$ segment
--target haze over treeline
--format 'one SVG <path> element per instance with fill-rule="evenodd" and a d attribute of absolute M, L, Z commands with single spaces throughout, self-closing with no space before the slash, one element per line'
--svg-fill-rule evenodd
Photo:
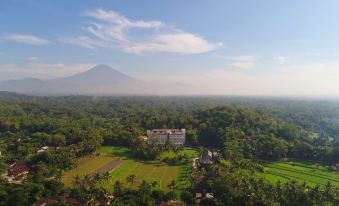
<path fill-rule="evenodd" d="M 0 83 L 2 90 L 33 94 L 138 94 L 173 95 L 253 95 L 278 96 L 339 96 L 338 43 L 338 21 L 339 15 L 336 9 L 339 5 L 337 1 L 331 1 L 325 4 L 314 0 L 271 2 L 226 1 L 218 0 L 212 3 L 205 1 L 159 1 L 135 2 L 119 0 L 115 1 L 84 1 L 76 0 L 71 3 L 65 0 L 36 3 L 36 1 L 3 1 L 0 8 L 0 81 L 26 79 L 22 81 Z M 99 71 L 85 72 L 99 64 L 105 64 L 118 71 L 102 76 Z M 72 79 L 84 72 L 96 81 Z M 130 76 L 117 84 L 115 78 L 122 78 L 121 73 Z"/>

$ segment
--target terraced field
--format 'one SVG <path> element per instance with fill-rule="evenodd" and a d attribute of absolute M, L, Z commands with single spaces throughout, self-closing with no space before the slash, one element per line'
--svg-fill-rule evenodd
<path fill-rule="evenodd" d="M 275 183 L 279 180 L 280 182 L 284 182 L 289 181 L 293 179 L 297 181 L 302 182 L 306 181 L 308 184 L 313 186 L 317 184 L 323 185 L 330 181 L 333 185 L 339 186 L 339 173 L 334 172 L 330 172 L 324 167 L 313 163 L 305 162 L 271 162 L 265 164 L 265 173 L 259 173 L 259 176 L 263 177 L 270 182 Z"/>
<path fill-rule="evenodd" d="M 143 180 L 150 181 L 156 181 L 159 188 L 165 191 L 170 190 L 167 186 L 172 180 L 176 181 L 179 190 L 184 188 L 190 185 L 190 181 L 191 159 L 199 154 L 194 150 L 182 150 L 177 153 L 171 152 L 166 152 L 161 155 L 160 160 L 148 161 L 142 161 L 131 158 L 128 148 L 108 146 L 110 147 L 101 147 L 98 151 L 101 155 L 93 155 L 79 159 L 77 167 L 68 171 L 63 175 L 62 180 L 66 185 L 71 186 L 73 180 L 76 175 L 83 176 L 97 172 L 101 172 L 108 169 L 110 172 L 111 179 L 108 184 L 102 185 L 102 186 L 112 190 L 114 182 L 118 180 L 124 183 L 125 187 L 137 187 Z M 180 162 L 182 163 L 173 164 L 162 161 L 165 158 L 173 158 L 178 154 L 186 155 L 189 158 L 187 163 Z M 126 178 L 132 174 L 136 175 L 136 181 L 132 185 L 126 182 Z"/>
<path fill-rule="evenodd" d="M 182 163 L 178 164 L 169 164 L 159 160 L 151 161 L 141 161 L 130 158 L 128 149 L 119 147 L 103 147 L 98 151 L 105 153 L 111 154 L 116 157 L 122 160 L 122 164 L 121 164 L 110 173 L 111 177 L 110 185 L 111 185 L 118 180 L 124 183 L 125 186 L 130 187 L 137 187 L 143 180 L 150 181 L 156 181 L 159 188 L 165 191 L 169 191 L 167 185 L 173 180 L 177 181 L 178 189 L 184 188 L 190 185 L 190 174 L 191 162 L 186 164 Z M 197 152 L 193 150 L 183 150 L 178 153 L 185 154 L 189 157 L 197 155 Z M 136 179 L 135 184 L 131 185 L 126 182 L 126 178 L 130 175 L 136 175 Z M 168 158 L 175 156 L 175 153 L 171 152 L 167 152 L 162 155 L 161 158 L 170 157 Z"/>
<path fill-rule="evenodd" d="M 82 177 L 88 174 L 101 173 L 103 173 L 107 171 L 110 171 L 116 167 L 120 164 L 121 164 L 121 161 L 112 155 L 103 153 L 104 154 L 96 155 L 90 155 L 86 157 L 80 158 L 77 162 L 77 167 L 66 172 L 65 173 L 62 177 L 62 182 L 68 186 L 71 186 L 73 181 L 74 177 L 78 176 Z"/>

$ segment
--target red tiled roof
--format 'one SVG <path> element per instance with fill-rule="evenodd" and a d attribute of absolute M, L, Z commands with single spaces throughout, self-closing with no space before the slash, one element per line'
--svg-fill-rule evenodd
<path fill-rule="evenodd" d="M 76 206 L 85 206 L 85 204 L 84 204 L 73 198 L 72 198 L 68 195 L 64 195 L 63 198 L 65 202 L 71 205 Z"/>
<path fill-rule="evenodd" d="M 154 129 L 150 131 L 154 134 L 167 134 L 165 133 L 169 132 L 173 134 L 183 134 L 183 132 L 181 130 L 177 129 Z"/>
<path fill-rule="evenodd" d="M 32 206 L 45 206 L 51 204 L 57 203 L 57 201 L 53 199 L 43 197 L 41 198 L 35 202 L 34 202 Z"/>
<path fill-rule="evenodd" d="M 20 176 L 24 173 L 28 173 L 29 172 L 29 168 L 26 162 L 18 162 L 14 164 L 9 168 L 9 174 L 10 176 L 14 176 L 15 177 Z"/>

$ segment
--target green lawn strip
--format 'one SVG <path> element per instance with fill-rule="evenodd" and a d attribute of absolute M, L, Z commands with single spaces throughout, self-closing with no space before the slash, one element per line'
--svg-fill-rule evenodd
<path fill-rule="evenodd" d="M 279 164 L 273 163 L 268 164 L 269 167 L 276 167 L 278 164 L 278 167 L 280 167 L 284 169 L 289 168 L 287 169 L 292 169 L 300 171 L 306 171 L 308 175 L 311 174 L 316 174 L 325 178 L 326 177 L 332 179 L 334 179 L 336 182 L 339 178 L 339 173 L 333 172 L 328 171 L 324 169 L 325 168 L 321 166 L 320 168 L 306 166 L 306 169 L 305 167 L 303 168 L 300 163 L 298 165 L 300 166 L 294 166 L 294 163 L 293 165 L 288 163 L 289 164 L 277 163 Z M 307 169 L 308 168 L 310 169 Z"/>
<path fill-rule="evenodd" d="M 302 166 L 302 165 L 300 162 L 299 164 L 287 162 L 288 163 L 278 162 L 276 163 L 271 163 L 271 165 L 274 165 L 286 168 L 286 167 L 295 169 L 310 172 L 308 171 L 317 172 L 325 172 L 327 174 L 328 172 L 324 167 L 320 166 L 318 166 L 318 168 L 315 166 L 311 167 L 313 166 Z"/>
<path fill-rule="evenodd" d="M 150 165 L 140 164 L 136 169 L 129 173 L 135 174 L 137 178 L 137 183 L 140 184 L 144 179 L 145 181 L 146 177 L 150 170 L 152 170 L 152 166 Z"/>
<path fill-rule="evenodd" d="M 167 185 L 163 185 L 162 182 L 163 184 L 163 179 L 165 176 L 166 171 L 168 168 L 166 165 L 164 166 L 156 166 L 152 173 L 152 176 L 149 177 L 149 180 L 153 180 L 154 182 L 153 178 L 154 179 L 158 181 L 158 187 L 161 189 L 167 189 Z"/>
<path fill-rule="evenodd" d="M 162 171 L 160 180 L 159 187 L 162 188 L 166 187 L 168 186 L 163 184 L 165 184 L 164 181 L 165 183 L 164 179 L 166 172 L 166 171 L 168 168 L 169 167 L 164 167 Z"/>
<path fill-rule="evenodd" d="M 120 167 L 115 170 L 112 171 L 110 175 L 111 177 L 111 183 L 113 184 L 118 180 L 122 182 L 124 182 L 126 178 L 130 173 L 130 171 L 137 167 L 138 167 L 138 163 L 132 160 L 124 160 L 124 161 Z"/>
<path fill-rule="evenodd" d="M 300 182 L 307 182 L 313 186 L 317 184 L 325 185 L 329 181 L 333 183 L 334 185 L 339 186 L 339 173 L 329 172 L 325 170 L 325 167 L 314 164 L 307 162 L 270 162 L 265 164 L 266 169 L 265 173 L 258 173 L 258 177 L 263 177 L 270 182 L 275 184 L 279 180 L 283 182 L 294 179 Z"/>
<path fill-rule="evenodd" d="M 78 175 L 81 177 L 85 176 L 85 175 L 93 173 L 93 172 L 109 163 L 110 161 L 114 159 L 114 157 L 109 155 L 104 155 L 96 156 L 92 155 L 87 157 L 81 158 L 78 160 L 77 167 L 74 168 L 66 172 L 65 173 L 62 178 L 62 182 L 69 186 L 71 185 L 74 178 Z"/>
<path fill-rule="evenodd" d="M 267 173 L 263 174 L 265 173 L 260 173 L 260 175 L 259 176 L 265 179 L 271 183 L 275 184 L 275 182 L 276 184 L 278 180 L 282 183 L 292 180 L 290 179 L 292 178 L 279 176 L 273 174 Z"/>
<path fill-rule="evenodd" d="M 164 173 L 163 179 L 162 181 L 163 185 L 162 190 L 163 188 L 166 192 L 166 188 L 168 192 L 169 188 L 167 187 L 169 183 L 173 180 L 174 180 L 178 183 L 177 179 L 178 177 L 179 171 L 179 167 L 177 166 L 165 166 L 167 167 L 165 172 Z"/>
<path fill-rule="evenodd" d="M 306 180 L 305 177 L 300 177 L 293 174 L 290 174 L 282 173 L 278 171 L 270 171 L 267 173 L 278 176 L 283 177 L 290 180 L 295 179 L 296 181 L 303 182 L 305 181 L 311 184 L 311 185 L 322 184 L 318 181 L 316 181 L 309 179 Z"/>
<path fill-rule="evenodd" d="M 323 178 L 310 175 L 310 174 L 294 172 L 286 171 L 288 170 L 283 170 L 272 168 L 271 168 L 267 171 L 272 174 L 276 174 L 282 176 L 288 176 L 292 178 L 299 179 L 307 182 L 311 182 L 317 184 L 317 183 L 321 184 L 325 184 L 328 180 L 328 179 Z"/>
<path fill-rule="evenodd" d="M 185 164 L 184 164 L 180 166 L 179 172 L 178 183 L 179 189 L 183 190 L 184 189 L 190 186 L 191 184 L 191 175 L 190 177 L 191 167 L 189 165 Z"/>
<path fill-rule="evenodd" d="M 171 158 L 175 157 L 179 154 L 186 154 L 190 159 L 195 157 L 198 156 L 198 152 L 192 149 L 184 150 L 180 150 L 176 152 L 171 151 L 165 152 L 160 156 L 160 160 L 148 161 L 141 161 L 135 160 L 130 158 L 129 153 L 129 149 L 121 147 L 105 146 L 98 149 L 99 152 L 111 154 L 119 158 L 123 161 L 118 167 L 111 171 L 111 181 L 103 187 L 108 187 L 109 184 L 111 189 L 113 183 L 118 180 L 122 182 L 126 187 L 130 187 L 137 188 L 143 179 L 149 182 L 158 181 L 158 188 L 167 192 L 169 191 L 168 184 L 173 180 L 177 181 L 178 189 L 179 190 L 183 189 L 190 185 L 190 172 L 191 162 L 190 160 L 186 163 L 174 164 L 173 165 L 162 162 L 161 160 L 165 158 Z M 126 177 L 132 174 L 136 175 L 136 182 L 132 186 L 126 182 Z"/>
<path fill-rule="evenodd" d="M 331 175 L 327 174 L 318 173 L 314 171 L 307 171 L 303 170 L 303 171 L 292 168 L 283 167 L 279 166 L 272 166 L 272 165 L 268 167 L 271 169 L 275 168 L 273 169 L 281 170 L 286 172 L 290 172 L 302 174 L 308 176 L 323 179 L 327 179 L 325 180 L 337 182 L 339 183 L 339 181 L 333 177 Z"/>

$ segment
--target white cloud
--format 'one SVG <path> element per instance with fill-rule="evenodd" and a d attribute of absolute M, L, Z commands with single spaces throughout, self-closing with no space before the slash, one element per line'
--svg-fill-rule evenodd
<path fill-rule="evenodd" d="M 254 61 L 237 61 L 230 64 L 233 68 L 234 67 L 242 69 L 251 69 L 255 67 L 256 66 L 256 62 Z"/>
<path fill-rule="evenodd" d="M 276 56 L 278 57 L 273 57 L 273 61 L 274 60 L 279 63 L 282 64 L 286 63 L 287 62 L 287 58 L 283 56 Z"/>
<path fill-rule="evenodd" d="M 217 58 L 221 58 L 230 61 L 229 66 L 234 67 L 232 68 L 247 69 L 251 69 L 255 67 L 256 66 L 257 58 L 258 60 L 257 56 L 250 55 L 232 56 L 226 56 L 217 54 L 215 55 Z"/>
<path fill-rule="evenodd" d="M 105 47 L 109 47 L 110 44 L 94 39 L 87 36 L 78 36 L 76 37 L 60 37 L 59 39 L 61 42 L 66 43 L 72 44 L 90 49 L 95 50 L 100 47 L 105 48 Z"/>
<path fill-rule="evenodd" d="M 118 48 L 125 52 L 129 53 L 140 54 L 160 52 L 165 52 L 185 54 L 205 53 L 216 49 L 222 46 L 222 42 L 210 42 L 199 35 L 187 32 L 168 25 L 160 21 L 154 20 L 147 21 L 141 20 L 131 20 L 114 11 L 100 9 L 86 12 L 83 15 L 92 18 L 96 22 L 91 22 L 88 26 L 82 29 L 88 34 L 77 37 L 63 38 L 62 41 L 66 43 L 70 43 L 92 49 L 101 48 Z"/>
<path fill-rule="evenodd" d="M 165 26 L 162 22 L 158 21 L 144 21 L 140 20 L 136 21 L 132 21 L 116 12 L 102 9 L 96 9 L 98 10 L 85 12 L 84 16 L 88 16 L 106 23 L 93 23 L 89 26 L 83 29 L 92 34 L 100 39 L 109 40 L 115 39 L 121 41 L 128 41 L 124 33 L 125 30 L 133 28 L 152 29 L 156 29 Z"/>
<path fill-rule="evenodd" d="M 40 61 L 40 59 L 41 58 L 37 57 L 31 56 L 33 57 L 28 57 L 27 60 L 30 61 L 37 62 L 35 61 Z"/>
<path fill-rule="evenodd" d="M 141 43 L 137 43 L 124 47 L 124 51 L 132 53 L 139 54 L 150 52 L 169 52 L 186 54 L 188 53 L 192 54 L 199 53 L 203 53 L 214 50 L 216 48 L 222 46 L 222 43 L 209 43 L 208 41 L 197 35 L 189 33 L 178 33 L 174 34 L 169 34 L 157 35 L 153 37 L 151 42 Z"/>
<path fill-rule="evenodd" d="M 31 35 L 19 34 L 7 34 L 9 35 L 4 35 L 3 38 L 4 39 L 8 41 L 13 41 L 15 42 L 28 44 L 35 45 L 45 45 L 49 44 L 49 41 L 40 37 L 35 36 Z"/>

